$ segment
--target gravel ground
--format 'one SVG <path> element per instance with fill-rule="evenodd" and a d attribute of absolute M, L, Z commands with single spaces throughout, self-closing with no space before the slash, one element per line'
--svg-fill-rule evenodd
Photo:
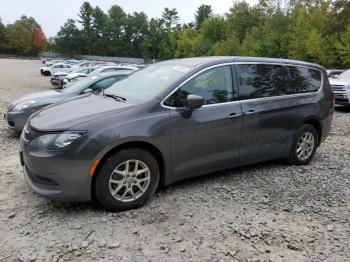
<path fill-rule="evenodd" d="M 335 114 L 331 136 L 319 149 L 311 165 L 300 167 L 289 166 L 277 161 L 232 170 L 185 181 L 163 189 L 143 208 L 127 212 L 110 214 L 94 203 L 57 203 L 43 198 L 32 192 L 23 180 L 18 154 L 18 137 L 9 130 L 1 117 L 0 131 L 0 261 L 350 261 L 350 111 L 338 109 Z M 0 59 L 0 108 L 2 113 L 10 100 L 20 95 L 50 88 L 49 79 L 39 75 L 40 61 L 12 60 Z"/>

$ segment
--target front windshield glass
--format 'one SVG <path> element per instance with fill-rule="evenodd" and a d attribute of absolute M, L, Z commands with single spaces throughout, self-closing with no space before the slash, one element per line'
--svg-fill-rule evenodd
<path fill-rule="evenodd" d="M 350 69 L 348 70 L 347 70 L 341 74 L 336 78 L 340 79 L 350 79 Z"/>
<path fill-rule="evenodd" d="M 160 64 L 155 64 L 148 67 L 139 71 L 137 71 L 132 74 L 127 78 L 121 81 L 116 83 L 106 90 L 105 93 L 111 95 L 121 96 L 127 99 L 138 100 L 145 101 L 153 98 L 163 91 L 176 81 L 186 74 L 190 69 L 190 67 L 171 64 L 158 63 Z"/>
<path fill-rule="evenodd" d="M 61 92 L 64 93 L 80 93 L 87 87 L 91 84 L 97 79 L 101 77 L 97 76 L 93 76 L 91 77 L 87 77 L 80 80 L 76 82 L 75 82 L 63 89 L 62 90 Z"/>

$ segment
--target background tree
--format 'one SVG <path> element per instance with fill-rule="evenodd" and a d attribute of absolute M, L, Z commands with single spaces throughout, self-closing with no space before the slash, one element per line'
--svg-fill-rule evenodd
<path fill-rule="evenodd" d="M 120 55 L 125 52 L 124 48 L 127 44 L 125 42 L 125 30 L 127 19 L 127 15 L 121 7 L 117 5 L 113 5 L 108 11 L 108 17 L 106 27 L 105 37 L 106 37 L 108 43 L 105 47 L 109 55 Z"/>
<path fill-rule="evenodd" d="M 1 17 L 0 20 L 0 52 L 5 52 L 6 50 L 7 39 L 6 34 L 6 28 L 2 22 Z"/>
<path fill-rule="evenodd" d="M 72 19 L 68 19 L 66 23 L 62 26 L 55 39 L 56 50 L 65 54 L 72 55 L 70 56 L 77 54 L 82 54 L 83 50 L 83 37 L 80 30 L 76 27 L 75 20 Z"/>
<path fill-rule="evenodd" d="M 203 5 L 199 6 L 196 12 L 195 17 L 195 25 L 197 30 L 201 28 L 202 23 L 212 17 L 213 15 L 212 7 L 209 5 Z"/>
<path fill-rule="evenodd" d="M 335 45 L 339 53 L 339 56 L 342 62 L 348 65 L 350 65 L 350 25 L 349 25 L 346 30 L 346 31 L 342 33 L 339 40 Z"/>
<path fill-rule="evenodd" d="M 48 50 L 47 49 L 47 42 L 46 37 L 41 28 L 36 28 L 33 33 L 32 36 L 32 45 L 34 49 L 35 54 L 38 55 L 40 52 Z"/>
<path fill-rule="evenodd" d="M 80 13 L 78 15 L 80 19 L 78 22 L 81 23 L 82 27 L 82 36 L 84 40 L 85 45 L 84 47 L 87 51 L 87 52 L 90 56 L 92 49 L 92 47 L 95 41 L 94 35 L 93 22 L 93 16 L 94 10 L 92 6 L 91 6 L 89 2 L 84 2 L 80 9 Z"/>
<path fill-rule="evenodd" d="M 235 0 L 225 15 L 214 15 L 210 5 L 200 5 L 194 15 L 195 20 L 181 25 L 177 9 L 165 8 L 160 18 L 148 18 L 144 12 L 135 12 L 128 15 L 119 5 L 114 5 L 106 12 L 97 6 L 92 6 L 86 1 L 80 8 L 78 23 L 82 26 L 76 26 L 75 20 L 68 20 L 61 28 L 54 40 L 49 41 L 48 48 L 68 55 L 86 54 L 134 57 L 142 57 L 148 61 L 170 59 L 177 57 L 183 57 L 217 55 L 241 55 L 286 58 L 315 62 L 327 67 L 334 67 L 345 68 L 350 67 L 350 2 L 346 0 L 259 0 L 257 4 L 251 6 L 244 0 Z M 39 25 L 33 17 L 23 16 L 12 24 L 4 26 L 0 21 L 0 52 L 24 55 L 33 55 L 38 52 Z"/>

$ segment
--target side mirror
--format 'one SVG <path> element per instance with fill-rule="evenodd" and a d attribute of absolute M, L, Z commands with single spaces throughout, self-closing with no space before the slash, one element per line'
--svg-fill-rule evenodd
<path fill-rule="evenodd" d="M 197 109 L 203 106 L 204 102 L 204 98 L 200 96 L 191 94 L 187 96 L 186 99 L 183 99 L 182 102 L 185 108 L 185 109 L 182 114 L 184 118 L 190 118 L 192 114 L 193 110 Z"/>
<path fill-rule="evenodd" d="M 203 106 L 204 102 L 204 98 L 200 96 L 191 94 L 190 94 L 185 98 L 187 99 L 183 99 L 182 102 L 187 112 L 188 111 L 192 111 L 199 108 Z"/>
<path fill-rule="evenodd" d="M 93 89 L 89 88 L 86 89 L 81 93 L 86 94 L 94 92 L 93 91 Z"/>

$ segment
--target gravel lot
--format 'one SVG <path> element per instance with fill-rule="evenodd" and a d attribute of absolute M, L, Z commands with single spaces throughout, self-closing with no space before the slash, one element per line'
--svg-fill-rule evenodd
<path fill-rule="evenodd" d="M 127 212 L 110 214 L 94 203 L 57 203 L 43 198 L 33 193 L 23 180 L 18 154 L 19 141 L 17 136 L 7 128 L 1 116 L 0 125 L 0 261 L 350 261 L 350 111 L 337 109 L 334 119 L 332 133 L 326 142 L 322 144 L 311 164 L 303 167 L 288 166 L 278 161 L 241 168 L 185 181 L 163 189 L 143 208 Z M 39 68 L 42 64 L 38 61 L 0 59 L 0 108 L 3 113 L 9 100 L 21 95 L 50 88 L 49 79 L 40 75 Z"/>

